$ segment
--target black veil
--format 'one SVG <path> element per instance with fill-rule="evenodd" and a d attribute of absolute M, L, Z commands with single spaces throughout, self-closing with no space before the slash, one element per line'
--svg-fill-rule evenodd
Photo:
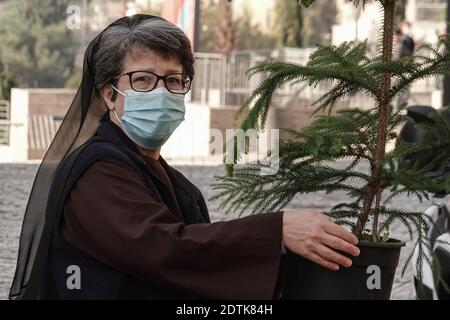
<path fill-rule="evenodd" d="M 104 31 L 113 26 L 123 25 L 131 28 L 146 19 L 163 18 L 142 14 L 138 14 L 128 17 L 122 17 L 112 23 L 89 43 L 84 56 L 82 81 L 61 125 L 58 130 L 38 169 L 27 204 L 21 231 L 17 263 L 16 269 L 9 295 L 9 299 L 31 299 L 36 298 L 36 288 L 38 284 L 29 285 L 30 279 L 39 280 L 41 275 L 35 274 L 43 267 L 38 265 L 43 263 L 46 259 L 38 259 L 38 255 L 46 255 L 51 241 L 51 237 L 46 237 L 43 231 L 49 225 L 45 218 L 48 198 L 53 176 L 60 162 L 75 149 L 82 144 L 94 134 L 106 109 L 103 101 L 95 89 L 92 61 Z M 53 230 L 51 225 L 49 230 Z"/>

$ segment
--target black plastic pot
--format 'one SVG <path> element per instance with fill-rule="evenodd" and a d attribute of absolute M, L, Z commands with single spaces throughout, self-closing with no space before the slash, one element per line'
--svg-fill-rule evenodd
<path fill-rule="evenodd" d="M 401 248 L 406 244 L 393 238 L 384 243 L 376 243 L 364 241 L 359 242 L 360 253 L 359 257 L 350 257 L 353 263 L 350 268 L 340 267 L 340 271 L 332 271 L 324 268 L 302 257 L 289 252 L 285 255 L 282 295 L 282 299 L 344 300 L 351 299 L 376 300 L 389 300 L 396 268 L 398 264 Z"/>

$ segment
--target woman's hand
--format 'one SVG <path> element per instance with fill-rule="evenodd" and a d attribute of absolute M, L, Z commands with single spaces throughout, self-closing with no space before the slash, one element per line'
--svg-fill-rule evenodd
<path fill-rule="evenodd" d="M 358 256 L 360 251 L 356 246 L 358 240 L 356 236 L 342 227 L 332 222 L 329 217 L 316 210 L 307 209 L 303 210 L 284 210 L 283 217 L 283 242 L 284 246 L 293 252 L 324 267 L 334 271 L 339 270 L 339 265 L 347 267 L 351 267 L 352 261 L 335 250 L 337 250 L 348 253 L 353 256 Z"/>

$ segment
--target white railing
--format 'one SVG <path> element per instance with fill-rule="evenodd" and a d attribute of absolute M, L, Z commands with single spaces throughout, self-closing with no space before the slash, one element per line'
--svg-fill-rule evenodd
<path fill-rule="evenodd" d="M 316 48 L 286 48 L 278 50 L 276 49 L 270 50 L 238 51 L 229 55 L 214 53 L 195 53 L 195 64 L 196 74 L 193 83 L 191 100 L 214 107 L 229 105 L 241 105 L 261 81 L 266 77 L 262 74 L 258 74 L 248 80 L 246 72 L 249 68 L 261 62 L 271 60 L 279 60 L 299 64 L 306 64 L 311 54 Z M 316 87 L 311 87 L 301 82 L 291 85 L 286 85 L 277 90 L 276 96 L 282 101 L 286 101 L 298 99 L 310 101 L 314 101 L 329 91 L 330 84 L 321 84 Z M 411 88 L 412 94 L 429 95 L 440 86 L 441 81 L 434 78 L 428 78 L 417 82 Z M 363 102 L 367 100 L 365 95 L 361 94 L 352 98 Z"/>
<path fill-rule="evenodd" d="M 245 72 L 251 67 L 259 63 L 270 60 L 281 60 L 289 62 L 302 64 L 306 63 L 310 55 L 314 49 L 308 48 L 304 49 L 300 48 L 285 48 L 280 50 L 274 49 L 237 51 L 229 55 L 213 53 L 196 53 L 195 56 L 196 61 L 195 65 L 196 73 L 192 90 L 192 100 L 194 101 L 213 106 L 226 105 L 238 105 L 242 104 L 252 91 L 264 77 L 264 75 L 256 75 L 249 79 Z M 307 98 L 320 94 L 321 88 L 311 88 L 300 85 L 286 86 L 277 91 L 281 95 L 298 95 L 301 91 L 303 96 Z"/>

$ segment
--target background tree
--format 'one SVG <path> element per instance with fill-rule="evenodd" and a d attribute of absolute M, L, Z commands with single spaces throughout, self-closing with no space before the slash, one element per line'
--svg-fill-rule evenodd
<path fill-rule="evenodd" d="M 241 50 L 254 49 L 252 50 L 261 49 L 270 49 L 275 48 L 277 43 L 277 39 L 275 35 L 268 33 L 263 32 L 258 24 L 253 24 L 251 18 L 251 14 L 250 10 L 247 6 L 243 6 L 241 15 L 235 20 L 236 30 L 236 49 Z"/>
<path fill-rule="evenodd" d="M 67 1 L 61 0 L 43 0 L 38 2 L 21 0 L 10 0 L 3 3 L 3 9 L 0 13 L 0 60 L 2 64 L 4 77 L 22 87 L 64 87 L 66 79 L 71 75 L 76 51 L 78 45 L 72 37 L 71 31 L 66 27 L 66 17 Z"/>
<path fill-rule="evenodd" d="M 296 1 L 286 0 L 276 0 L 275 5 L 275 29 L 278 36 L 278 45 L 285 47 L 302 47 L 303 43 L 303 35 L 302 37 L 303 29 L 303 10 L 301 4 Z"/>
<path fill-rule="evenodd" d="M 3 68 L 0 62 L 0 100 L 9 100 L 10 98 L 10 94 L 11 88 L 15 86 L 14 82 L 9 78 L 7 76 L 4 72 Z"/>
<path fill-rule="evenodd" d="M 234 48 L 237 50 L 246 50 L 269 49 L 286 46 L 297 47 L 303 46 L 310 47 L 320 44 L 330 43 L 331 37 L 331 30 L 337 14 L 335 0 L 315 3 L 306 11 L 302 11 L 301 7 L 294 3 L 296 1 L 277 0 L 275 5 L 274 20 L 274 27 L 269 31 L 264 31 L 259 24 L 252 22 L 252 18 L 249 6 L 244 3 L 238 17 L 232 15 L 232 20 L 231 24 L 217 18 L 224 12 L 225 7 L 220 8 L 221 3 L 215 1 L 201 0 L 200 33 L 200 52 L 219 52 L 223 51 L 222 44 L 219 43 L 219 39 L 225 39 L 231 35 L 226 32 L 226 26 L 231 26 L 234 33 Z M 230 13 L 226 7 L 227 16 Z M 218 38 L 218 31 L 221 36 Z M 232 4 L 228 2 L 228 7 Z M 296 31 L 296 27 L 301 29 Z"/>
<path fill-rule="evenodd" d="M 235 49 L 235 30 L 233 22 L 232 12 L 232 8 L 230 3 L 226 0 L 219 0 L 218 8 L 218 12 L 219 22 L 217 25 L 216 30 L 217 41 L 216 45 L 216 52 L 225 53 L 229 53 Z"/>
<path fill-rule="evenodd" d="M 332 26 L 336 23 L 337 9 L 335 0 L 331 0 L 329 1 L 322 1 L 313 3 L 308 9 L 303 11 L 304 20 L 303 33 L 303 43 L 304 47 L 314 47 L 321 44 L 329 44 L 331 41 Z"/>
<path fill-rule="evenodd" d="M 200 31 L 199 52 L 214 52 L 218 46 L 216 43 L 216 30 L 218 21 L 217 17 L 218 11 L 218 4 L 213 1 L 200 1 Z"/>
<path fill-rule="evenodd" d="M 407 0 L 398 0 L 396 5 L 394 17 L 394 25 L 398 27 L 403 20 L 405 20 L 406 8 L 406 6 Z"/>

